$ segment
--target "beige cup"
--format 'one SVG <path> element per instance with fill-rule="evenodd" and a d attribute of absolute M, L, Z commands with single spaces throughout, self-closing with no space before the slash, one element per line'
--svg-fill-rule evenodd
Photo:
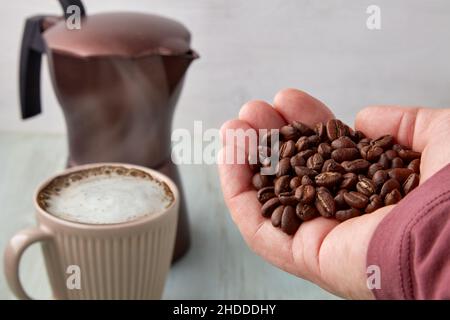
<path fill-rule="evenodd" d="M 167 274 L 170 267 L 175 238 L 179 203 L 179 194 L 176 186 L 171 180 L 159 172 L 143 167 L 117 163 L 102 163 L 73 167 L 49 179 L 40 186 L 34 196 L 34 204 L 39 226 L 21 231 L 11 239 L 6 249 L 4 261 L 6 278 L 12 291 L 21 299 L 31 299 L 24 290 L 19 277 L 19 265 L 22 254 L 32 243 L 41 242 L 47 271 L 53 293 L 55 299 L 161 299 Z M 55 217 L 47 212 L 38 205 L 37 197 L 40 191 L 55 178 L 82 170 L 105 165 L 118 166 L 140 170 L 167 184 L 174 196 L 174 202 L 162 212 L 147 216 L 123 223 L 98 225 L 73 222 Z M 78 280 L 72 277 L 79 276 Z"/>

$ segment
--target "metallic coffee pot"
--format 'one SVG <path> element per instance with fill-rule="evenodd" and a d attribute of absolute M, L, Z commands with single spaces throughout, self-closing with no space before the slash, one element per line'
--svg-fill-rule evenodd
<path fill-rule="evenodd" d="M 65 17 L 45 16 L 34 16 L 26 20 L 22 43 L 20 62 L 20 94 L 22 118 L 25 119 L 41 113 L 40 86 L 41 55 L 46 53 L 54 90 L 63 111 L 67 127 L 69 152 L 68 166 L 98 162 L 122 162 L 141 165 L 155 169 L 171 177 L 179 187 L 182 194 L 181 181 L 176 167 L 171 160 L 171 125 L 173 112 L 183 84 L 184 75 L 192 61 L 199 57 L 190 47 L 190 33 L 183 25 L 173 20 L 156 15 L 122 12 L 87 15 L 80 0 L 59 0 L 65 12 L 70 5 L 78 5 L 81 13 L 81 28 L 71 30 L 67 27 Z M 174 257 L 174 261 L 188 250 L 190 241 L 186 206 L 182 195 Z"/>

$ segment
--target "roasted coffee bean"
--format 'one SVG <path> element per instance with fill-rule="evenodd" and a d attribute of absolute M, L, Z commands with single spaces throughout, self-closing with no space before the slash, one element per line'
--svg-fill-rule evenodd
<path fill-rule="evenodd" d="M 398 153 L 399 151 L 404 149 L 404 146 L 403 146 L 399 144 L 395 144 L 392 146 L 392 150 L 396 151 Z"/>
<path fill-rule="evenodd" d="M 408 177 L 403 184 L 403 190 L 405 195 L 407 195 L 409 193 L 419 185 L 420 178 L 419 175 L 415 173 L 411 173 Z"/>
<path fill-rule="evenodd" d="M 278 199 L 279 199 L 281 204 L 286 205 L 291 205 L 295 206 L 298 202 L 298 201 L 294 195 L 294 192 L 292 191 L 288 192 L 285 192 L 278 195 Z"/>
<path fill-rule="evenodd" d="M 274 184 L 274 189 L 275 193 L 277 196 L 282 193 L 287 192 L 290 190 L 290 176 L 288 175 L 278 177 Z"/>
<path fill-rule="evenodd" d="M 363 194 L 359 193 L 360 192 L 350 191 L 352 192 L 344 193 L 344 199 L 349 206 L 355 208 L 360 209 L 364 209 L 367 205 L 369 200 L 368 197 Z"/>
<path fill-rule="evenodd" d="M 311 185 L 300 185 L 295 191 L 295 196 L 296 200 L 300 202 L 305 204 L 313 202 L 315 198 L 316 192 L 315 188 Z"/>
<path fill-rule="evenodd" d="M 318 148 L 318 152 L 322 157 L 324 159 L 329 159 L 331 155 L 332 149 L 332 148 L 328 143 L 322 142 L 324 143 L 319 144 Z"/>
<path fill-rule="evenodd" d="M 299 203 L 296 207 L 296 215 L 303 221 L 308 221 L 313 219 L 314 218 L 319 216 L 319 214 L 315 206 L 314 205 Z"/>
<path fill-rule="evenodd" d="M 343 179 L 339 187 L 341 189 L 349 189 L 347 190 L 353 189 L 358 181 L 358 178 L 356 174 L 354 173 L 348 172 L 350 173 L 346 173 L 342 176 L 343 178 Z"/>
<path fill-rule="evenodd" d="M 401 187 L 400 183 L 395 179 L 393 179 L 391 178 L 385 182 L 381 188 L 380 195 L 383 199 L 384 199 L 387 194 L 396 189 L 400 189 Z"/>
<path fill-rule="evenodd" d="M 322 168 L 322 172 L 338 172 L 342 174 L 346 172 L 344 168 L 338 163 L 334 160 L 333 159 L 329 159 L 325 161 Z"/>
<path fill-rule="evenodd" d="M 304 158 L 301 155 L 297 154 L 296 155 L 290 158 L 290 163 L 292 168 L 295 168 L 297 166 L 305 166 L 306 162 Z"/>
<path fill-rule="evenodd" d="M 256 189 L 258 190 L 265 187 L 269 186 L 271 183 L 271 178 L 267 175 L 262 175 L 261 173 L 257 173 L 253 176 L 252 181 L 252 183 L 255 188 Z"/>
<path fill-rule="evenodd" d="M 400 168 L 404 167 L 404 165 L 403 160 L 399 157 L 394 158 L 391 162 L 391 168 Z"/>
<path fill-rule="evenodd" d="M 357 149 L 361 150 L 364 147 L 370 145 L 370 140 L 368 139 L 363 139 L 359 141 L 356 146 L 357 148 Z"/>
<path fill-rule="evenodd" d="M 300 132 L 294 126 L 290 125 L 287 125 L 280 128 L 280 133 L 284 140 L 297 140 L 300 136 Z"/>
<path fill-rule="evenodd" d="M 257 198 L 259 202 L 263 204 L 264 203 L 270 199 L 275 197 L 276 196 L 275 194 L 274 187 L 267 187 L 260 189 L 257 193 Z"/>
<path fill-rule="evenodd" d="M 326 127 L 325 124 L 320 122 L 321 123 L 317 123 L 314 129 L 315 133 L 320 137 L 321 141 L 325 140 L 327 137 L 326 131 Z"/>
<path fill-rule="evenodd" d="M 335 140 L 340 137 L 343 136 L 347 135 L 349 131 L 347 126 L 343 124 L 340 120 L 335 119 L 331 119 L 327 122 L 326 127 L 326 129 L 328 138 L 332 141 Z"/>
<path fill-rule="evenodd" d="M 361 131 L 355 130 L 357 131 L 354 131 L 350 132 L 350 137 L 355 143 L 356 141 L 356 143 L 365 138 L 364 132 L 363 134 Z"/>
<path fill-rule="evenodd" d="M 394 141 L 393 137 L 390 135 L 385 135 L 383 136 L 373 140 L 372 141 L 371 143 L 373 146 L 380 147 L 385 150 L 393 146 Z"/>
<path fill-rule="evenodd" d="M 323 187 L 319 187 L 316 192 L 316 195 L 315 206 L 321 215 L 328 218 L 334 216 L 334 215 L 336 211 L 336 207 L 334 199 L 330 193 L 327 189 Z"/>
<path fill-rule="evenodd" d="M 295 168 L 295 172 L 299 177 L 308 176 L 311 178 L 312 178 L 318 174 L 318 172 L 314 170 L 307 167 L 301 166 L 296 166 Z"/>
<path fill-rule="evenodd" d="M 363 158 L 371 162 L 376 161 L 380 158 L 381 154 L 383 154 L 384 150 L 380 147 L 372 145 L 367 145 L 369 146 L 362 147 L 360 151 Z"/>
<path fill-rule="evenodd" d="M 357 160 L 349 161 L 345 161 L 341 163 L 342 167 L 348 172 L 361 173 L 368 169 L 368 168 L 370 165 L 370 164 L 367 160 L 363 159 L 355 159 Z"/>
<path fill-rule="evenodd" d="M 308 158 L 307 163 L 307 167 L 314 170 L 319 171 L 320 171 L 323 165 L 324 161 L 323 157 L 318 153 L 317 153 L 312 156 Z"/>
<path fill-rule="evenodd" d="M 395 179 L 401 184 L 403 184 L 405 181 L 413 171 L 409 169 L 405 168 L 394 168 L 396 169 L 391 169 L 388 171 L 389 177 Z"/>
<path fill-rule="evenodd" d="M 293 177 L 290 181 L 290 187 L 293 191 L 294 190 L 301 185 L 301 178 L 300 178 L 296 176 L 297 177 Z"/>
<path fill-rule="evenodd" d="M 332 140 L 331 146 L 333 149 L 348 148 L 356 148 L 356 144 L 348 137 L 347 136 L 343 136 L 339 138 L 333 141 Z"/>
<path fill-rule="evenodd" d="M 369 178 L 373 178 L 374 175 L 377 171 L 382 170 L 384 169 L 382 165 L 378 163 L 373 163 L 375 164 L 371 164 L 368 169 L 367 175 Z"/>
<path fill-rule="evenodd" d="M 291 157 L 295 154 L 297 150 L 296 149 L 295 142 L 292 140 L 288 140 L 281 145 L 280 152 L 280 157 L 282 158 Z"/>
<path fill-rule="evenodd" d="M 304 136 L 303 136 L 299 138 L 296 143 L 296 147 L 298 152 L 303 151 L 308 149 L 309 147 L 308 137 Z"/>
<path fill-rule="evenodd" d="M 391 164 L 391 162 L 385 154 L 382 154 L 379 159 L 378 162 L 379 164 L 383 166 L 384 169 L 386 169 L 390 168 Z"/>
<path fill-rule="evenodd" d="M 279 177 L 286 175 L 288 175 L 291 169 L 290 158 L 284 158 L 280 160 L 279 160 L 278 164 L 277 164 L 275 172 L 276 172 L 276 176 Z"/>
<path fill-rule="evenodd" d="M 282 216 L 281 221 L 281 228 L 286 234 L 291 235 L 295 233 L 298 229 L 301 223 L 301 221 L 297 216 L 294 207 L 290 206 L 285 206 Z"/>
<path fill-rule="evenodd" d="M 320 142 L 321 140 L 319 136 L 317 135 L 312 135 L 308 137 L 308 140 L 309 146 L 317 146 Z"/>
<path fill-rule="evenodd" d="M 340 182 L 342 178 L 342 174 L 341 174 L 337 172 L 324 172 L 315 176 L 315 181 L 316 185 L 320 187 L 321 186 L 329 188 L 331 188 L 335 186 Z"/>
<path fill-rule="evenodd" d="M 261 214 L 265 217 L 269 217 L 273 212 L 280 204 L 280 202 L 278 198 L 271 198 L 263 204 L 261 210 Z"/>
<path fill-rule="evenodd" d="M 419 174 L 420 170 L 420 159 L 415 159 L 413 160 L 408 164 L 407 168 L 412 170 L 417 174 Z"/>
<path fill-rule="evenodd" d="M 386 206 L 388 205 L 392 205 L 398 203 L 401 199 L 402 197 L 400 191 L 397 189 L 395 189 L 386 195 L 385 200 L 384 202 Z"/>
<path fill-rule="evenodd" d="M 337 210 L 341 210 L 347 208 L 348 208 L 348 206 L 344 198 L 344 193 L 349 192 L 345 189 L 340 189 L 337 194 L 334 198 Z"/>
<path fill-rule="evenodd" d="M 304 158 L 305 159 L 307 159 L 316 153 L 317 152 L 313 149 L 309 149 L 301 151 L 297 154 L 300 156 Z"/>
<path fill-rule="evenodd" d="M 363 194 L 368 197 L 369 197 L 376 192 L 376 187 L 372 180 L 362 175 L 359 175 L 358 178 L 359 182 L 356 184 L 356 188 L 359 193 Z"/>
<path fill-rule="evenodd" d="M 389 160 L 392 160 L 398 156 L 398 154 L 395 150 L 389 149 L 391 150 L 388 150 L 385 152 L 386 156 Z"/>
<path fill-rule="evenodd" d="M 313 180 L 309 177 L 309 176 L 305 175 L 301 178 L 301 184 L 304 185 L 313 185 L 315 184 Z"/>
<path fill-rule="evenodd" d="M 411 161 L 415 159 L 419 159 L 421 157 L 421 153 L 419 152 L 412 151 L 412 150 L 403 149 L 398 152 L 399 157 L 403 160 L 407 162 Z"/>
<path fill-rule="evenodd" d="M 389 177 L 388 173 L 384 170 L 379 170 L 373 175 L 372 180 L 375 185 L 377 190 L 380 190 L 382 186 L 389 178 Z"/>
<path fill-rule="evenodd" d="M 281 225 L 281 221 L 284 209 L 284 207 L 283 205 L 279 205 L 273 212 L 271 216 L 271 221 L 273 226 L 276 227 L 280 227 Z"/>
<path fill-rule="evenodd" d="M 337 162 L 349 161 L 354 160 L 358 158 L 360 154 L 357 148 L 341 148 L 339 149 L 335 149 L 331 154 L 331 158 Z"/>
<path fill-rule="evenodd" d="M 358 209 L 354 208 L 349 208 L 351 209 L 341 210 L 337 211 L 335 215 L 336 219 L 341 222 L 345 221 L 350 219 L 361 215 L 361 213 Z"/>
<path fill-rule="evenodd" d="M 298 121 L 293 121 L 292 124 L 293 127 L 297 129 L 302 136 L 309 136 L 314 134 L 314 129 L 313 131 L 310 127 L 303 123 Z"/>
<path fill-rule="evenodd" d="M 365 213 L 370 213 L 375 211 L 383 206 L 383 201 L 379 195 L 375 194 L 369 197 L 369 203 L 367 206 L 365 210 Z"/>

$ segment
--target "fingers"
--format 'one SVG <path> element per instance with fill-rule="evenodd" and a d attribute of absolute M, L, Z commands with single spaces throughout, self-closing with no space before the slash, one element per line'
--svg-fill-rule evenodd
<path fill-rule="evenodd" d="M 240 110 L 239 115 L 239 119 L 246 122 L 255 129 L 278 129 L 286 124 L 286 123 L 282 116 L 269 104 L 263 101 L 258 100 L 254 100 L 244 104 Z"/>
<path fill-rule="evenodd" d="M 333 113 L 320 101 L 302 91 L 294 89 L 284 89 L 277 93 L 274 99 L 274 107 L 285 120 L 286 122 L 299 121 L 311 126 L 319 122 L 325 122 L 334 117 Z"/>

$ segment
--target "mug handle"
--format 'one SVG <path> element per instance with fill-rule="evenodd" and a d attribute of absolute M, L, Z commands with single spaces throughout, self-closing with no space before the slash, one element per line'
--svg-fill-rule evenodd
<path fill-rule="evenodd" d="M 20 280 L 19 271 L 20 262 L 22 255 L 29 246 L 37 242 L 50 240 L 52 237 L 50 233 L 41 227 L 35 227 L 20 231 L 11 238 L 6 248 L 4 258 L 4 263 L 5 275 L 9 285 L 14 294 L 20 299 L 31 300 L 31 298 L 25 291 Z"/>

